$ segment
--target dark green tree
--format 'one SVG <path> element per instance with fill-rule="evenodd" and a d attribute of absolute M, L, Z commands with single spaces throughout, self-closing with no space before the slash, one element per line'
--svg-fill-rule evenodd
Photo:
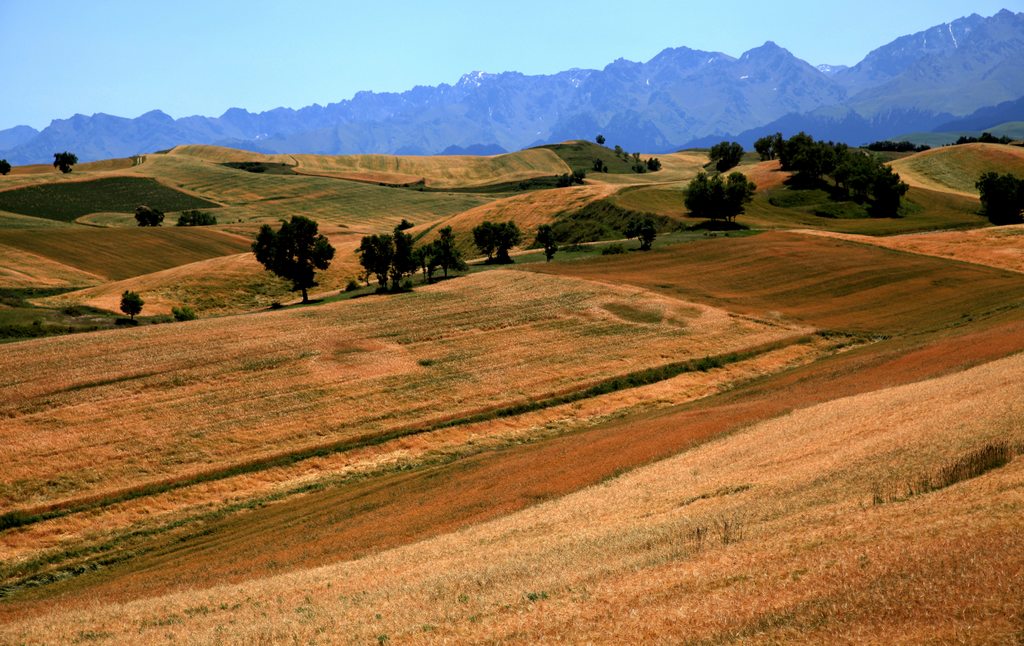
<path fill-rule="evenodd" d="M 11 170 L 11 166 L 9 162 L 5 159 L 0 159 L 0 176 L 4 176 L 8 174 Z"/>
<path fill-rule="evenodd" d="M 396 227 L 393 234 L 395 252 L 393 256 L 389 273 L 392 285 L 391 289 L 396 292 L 401 289 L 401 281 L 405 276 L 415 272 L 417 264 L 413 254 L 413 237 Z"/>
<path fill-rule="evenodd" d="M 462 271 L 466 269 L 466 264 L 463 259 L 461 253 L 457 247 L 451 225 L 443 228 L 439 232 L 439 237 L 434 243 L 434 253 L 437 264 L 443 271 L 444 277 L 447 278 L 449 270 L 456 271 Z"/>
<path fill-rule="evenodd" d="M 1024 205 L 1024 180 L 1020 179 L 1009 173 L 1001 175 L 995 172 L 987 172 L 981 175 L 975 186 L 979 190 L 982 207 L 982 212 L 993 224 L 1001 225 L 1021 222 Z"/>
<path fill-rule="evenodd" d="M 72 166 L 78 163 L 78 159 L 75 154 L 65 151 L 66 152 L 56 153 L 54 155 L 53 167 L 58 168 L 63 173 L 70 173 L 72 170 Z"/>
<path fill-rule="evenodd" d="M 742 159 L 744 149 L 739 143 L 723 141 L 711 147 L 709 154 L 710 161 L 715 163 L 715 168 L 720 172 L 724 172 L 738 165 Z"/>
<path fill-rule="evenodd" d="M 598 134 L 596 138 L 596 143 L 600 145 L 604 145 L 606 140 L 603 134 Z"/>
<path fill-rule="evenodd" d="M 648 217 L 642 218 L 635 218 L 628 223 L 625 229 L 625 234 L 627 238 L 637 238 L 640 243 L 640 250 L 646 251 L 651 249 L 654 240 L 656 239 L 657 233 L 655 225 L 652 219 Z"/>
<path fill-rule="evenodd" d="M 134 316 L 141 312 L 144 305 L 144 301 L 139 294 L 133 291 L 125 290 L 122 294 L 120 302 L 120 310 L 125 314 L 130 316 L 131 320 L 134 320 Z"/>
<path fill-rule="evenodd" d="M 595 158 L 593 162 L 593 170 L 596 172 L 607 172 L 607 167 L 601 158 Z"/>
<path fill-rule="evenodd" d="M 782 134 L 777 132 L 773 135 L 769 135 L 758 139 L 754 142 L 754 147 L 760 158 L 763 161 L 775 160 L 779 155 L 784 142 Z"/>
<path fill-rule="evenodd" d="M 275 232 L 270 225 L 263 225 L 252 245 L 252 250 L 259 262 L 270 272 L 292 282 L 292 291 L 301 291 L 303 304 L 309 302 L 308 289 L 319 284 L 315 280 L 315 270 L 327 270 L 336 252 L 325 236 L 318 233 L 318 224 L 311 219 L 301 216 L 294 216 L 288 221 L 283 221 L 279 230 Z"/>
<path fill-rule="evenodd" d="M 555 240 L 555 235 L 552 226 L 548 224 L 539 225 L 536 235 L 535 244 L 543 247 L 547 263 L 550 262 L 559 248 Z"/>
<path fill-rule="evenodd" d="M 624 152 L 623 148 L 619 145 L 615 145 L 614 148 L 614 152 L 616 156 L 617 157 L 621 157 L 625 153 Z"/>
<path fill-rule="evenodd" d="M 139 205 L 135 211 L 135 216 L 138 226 L 143 227 L 149 226 L 154 227 L 161 226 L 164 216 L 162 212 L 144 205 Z"/>
<path fill-rule="evenodd" d="M 374 275 L 379 283 L 378 291 L 386 291 L 388 286 L 388 279 L 390 270 L 395 253 L 394 237 L 385 233 L 363 237 L 360 246 L 357 250 L 360 258 L 360 263 L 366 272 L 367 276 Z"/>
<path fill-rule="evenodd" d="M 688 186 L 684 203 L 692 217 L 699 217 L 715 220 L 735 221 L 735 217 L 745 212 L 745 204 L 752 200 L 756 185 L 739 172 L 734 172 L 729 175 L 727 181 L 723 182 L 721 175 L 709 176 L 705 173 L 699 173 Z"/>
<path fill-rule="evenodd" d="M 425 283 L 431 283 L 433 279 L 433 275 L 437 268 L 438 264 L 436 255 L 437 251 L 437 246 L 436 241 L 430 244 L 421 246 L 414 249 L 412 256 L 416 266 L 421 269 Z"/>
<path fill-rule="evenodd" d="M 660 170 L 662 166 L 661 161 L 657 158 L 649 158 L 646 163 L 647 170 L 651 172 L 656 172 Z"/>
<path fill-rule="evenodd" d="M 404 218 L 403 218 L 400 223 L 396 226 L 396 230 L 403 231 L 413 228 L 415 225 L 411 222 Z"/>
<path fill-rule="evenodd" d="M 894 217 L 898 215 L 901 199 L 909 190 L 909 186 L 901 180 L 899 175 L 890 167 L 886 165 L 881 165 L 873 180 L 871 191 L 873 200 L 870 209 L 873 216 L 880 217 Z"/>
<path fill-rule="evenodd" d="M 478 248 L 487 258 L 487 264 L 507 264 L 513 262 L 509 255 L 509 249 L 521 243 L 522 235 L 517 225 L 512 221 L 497 223 L 486 221 L 473 229 L 474 242 Z"/>

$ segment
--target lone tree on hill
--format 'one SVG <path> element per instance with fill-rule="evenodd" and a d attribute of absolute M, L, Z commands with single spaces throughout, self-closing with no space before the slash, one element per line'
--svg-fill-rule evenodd
<path fill-rule="evenodd" d="M 999 225 L 1017 223 L 1021 221 L 1021 216 L 1024 209 L 1024 180 L 1020 179 L 1009 173 L 1001 175 L 995 172 L 985 172 L 978 180 L 975 187 L 979 190 L 982 207 L 982 213 L 994 224 Z"/>
<path fill-rule="evenodd" d="M 163 212 L 144 205 L 139 205 L 135 211 L 135 218 L 139 227 L 144 227 L 148 226 L 155 227 L 161 226 L 164 216 Z"/>
<path fill-rule="evenodd" d="M 58 168 L 63 173 L 70 173 L 72 170 L 72 166 L 78 163 L 78 157 L 74 154 L 66 151 L 59 153 L 55 153 L 54 158 L 53 167 Z"/>
<path fill-rule="evenodd" d="M 439 238 L 433 243 L 434 249 L 434 256 L 438 266 L 442 268 L 445 278 L 447 278 L 449 270 L 458 271 L 466 270 L 466 264 L 459 250 L 456 245 L 452 227 L 448 226 L 441 229 L 439 233 Z"/>
<path fill-rule="evenodd" d="M 498 223 L 486 221 L 472 230 L 474 242 L 482 254 L 487 256 L 487 264 L 508 264 L 513 262 L 509 255 L 509 250 L 522 242 L 522 234 L 515 222 L 509 221 Z"/>
<path fill-rule="evenodd" d="M 555 236 L 552 226 L 548 224 L 539 226 L 536 235 L 535 244 L 542 246 L 544 250 L 546 261 L 550 262 L 559 248 L 555 240 Z"/>
<path fill-rule="evenodd" d="M 734 221 L 736 216 L 744 212 L 744 205 L 752 199 L 756 185 L 739 172 L 734 172 L 729 175 L 727 181 L 723 183 L 721 175 L 710 177 L 701 171 L 688 185 L 685 200 L 685 204 L 692 217 L 701 217 L 713 220 L 723 219 L 728 222 Z"/>
<path fill-rule="evenodd" d="M 6 176 L 11 170 L 11 166 L 9 162 L 5 159 L 0 159 L 0 175 Z"/>
<path fill-rule="evenodd" d="M 653 242 L 656 238 L 657 233 L 655 225 L 651 218 L 647 217 L 642 219 L 638 218 L 631 220 L 624 231 L 627 238 L 637 238 L 640 243 L 640 250 L 647 251 L 651 249 Z"/>
<path fill-rule="evenodd" d="M 120 302 L 120 310 L 125 314 L 130 316 L 130 319 L 134 321 L 134 316 L 141 312 L 144 305 L 144 301 L 139 294 L 133 291 L 126 290 L 122 294 Z"/>
<path fill-rule="evenodd" d="M 606 140 L 603 134 L 598 134 L 596 138 L 596 143 L 600 145 L 604 145 Z"/>
<path fill-rule="evenodd" d="M 715 163 L 716 169 L 720 172 L 724 172 L 738 165 L 741 161 L 744 150 L 742 146 L 736 142 L 731 142 L 723 141 L 711 147 L 709 154 L 710 160 Z"/>
<path fill-rule="evenodd" d="M 318 224 L 313 220 L 300 216 L 293 216 L 290 221 L 283 221 L 279 230 L 275 232 L 269 224 L 262 226 L 252 246 L 252 250 L 259 262 L 269 271 L 292 282 L 292 291 L 302 291 L 302 303 L 309 303 L 308 289 L 318 284 L 314 278 L 316 269 L 327 270 L 336 252 L 326 237 L 318 233 Z"/>

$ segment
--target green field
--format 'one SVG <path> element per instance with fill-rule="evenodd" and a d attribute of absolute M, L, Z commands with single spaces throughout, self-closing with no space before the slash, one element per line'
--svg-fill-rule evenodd
<path fill-rule="evenodd" d="M 72 221 L 81 216 L 97 212 L 119 212 L 132 213 L 141 204 L 166 212 L 197 208 L 217 208 L 217 204 L 171 189 L 150 178 L 113 177 L 83 182 L 66 182 L 41 185 L 0 192 L 0 210 L 61 221 Z"/>
<path fill-rule="evenodd" d="M 626 161 L 616 156 L 612 148 L 585 141 L 574 141 L 565 143 L 548 145 L 538 147 L 551 150 L 564 160 L 569 167 L 575 170 L 584 170 L 589 174 L 602 175 L 593 171 L 594 160 L 599 158 L 607 165 L 609 174 L 634 174 L 632 167 L 632 161 Z"/>

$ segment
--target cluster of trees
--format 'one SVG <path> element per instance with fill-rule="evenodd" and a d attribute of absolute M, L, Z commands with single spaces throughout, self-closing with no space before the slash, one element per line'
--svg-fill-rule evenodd
<path fill-rule="evenodd" d="M 648 158 L 646 161 L 642 159 L 639 152 L 631 153 L 626 152 L 621 146 L 616 145 L 613 150 L 615 156 L 630 164 L 632 169 L 635 173 L 642 174 L 648 172 L 655 172 L 661 169 L 662 166 L 660 160 L 656 158 Z"/>
<path fill-rule="evenodd" d="M 567 173 L 558 177 L 557 187 L 561 188 L 568 187 L 577 184 L 583 185 L 586 175 L 586 171 L 583 169 L 578 169 L 573 171 L 571 175 Z"/>
<path fill-rule="evenodd" d="M 403 279 L 421 269 L 426 282 L 432 281 L 434 273 L 441 268 L 446 278 L 449 271 L 466 269 L 466 265 L 455 243 L 454 235 L 450 226 L 440 230 L 438 239 L 427 245 L 415 247 L 412 236 L 404 231 L 412 226 L 402 226 L 408 223 L 404 220 L 395 228 L 393 233 L 365 236 L 357 250 L 360 262 L 368 277 L 375 276 L 378 282 L 378 292 L 401 291 Z"/>
<path fill-rule="evenodd" d="M 183 211 L 180 215 L 175 226 L 207 226 L 217 224 L 216 216 L 209 213 L 196 209 Z"/>
<path fill-rule="evenodd" d="M 897 142 L 886 140 L 870 143 L 865 147 L 869 150 L 877 152 L 896 152 L 900 153 L 907 152 L 923 152 L 929 150 L 931 147 L 927 145 L 916 145 L 909 141 L 903 141 Z"/>
<path fill-rule="evenodd" d="M 53 168 L 57 168 L 63 173 L 70 173 L 72 170 L 72 166 L 78 163 L 78 159 L 76 155 L 65 150 L 64 152 L 54 154 Z"/>
<path fill-rule="evenodd" d="M 1013 140 L 1009 136 L 996 137 L 988 132 L 983 132 L 980 137 L 964 136 L 959 137 L 952 145 L 960 145 L 976 143 L 990 143 L 1006 145 L 1010 144 Z"/>
<path fill-rule="evenodd" d="M 737 166 L 741 162 L 744 149 L 742 145 L 736 142 L 723 141 L 711 147 L 709 154 L 710 159 L 715 165 L 716 170 L 721 173 Z"/>
<path fill-rule="evenodd" d="M 522 242 L 522 233 L 514 221 L 496 222 L 486 221 L 472 229 L 474 243 L 483 255 L 487 256 L 486 264 L 508 264 L 513 262 L 508 253 L 510 249 Z"/>
<path fill-rule="evenodd" d="M 840 196 L 861 203 L 869 203 L 873 215 L 892 216 L 898 212 L 901 200 L 909 188 L 894 170 L 869 152 L 849 148 L 846 144 L 814 140 L 810 135 L 801 132 L 785 141 L 779 133 L 758 140 L 754 145 L 763 158 L 778 158 L 783 169 L 794 172 L 793 183 L 799 186 L 812 187 L 820 185 L 826 178 L 831 178 Z"/>
<path fill-rule="evenodd" d="M 1017 223 L 1021 222 L 1024 209 L 1024 179 L 1019 179 L 1009 173 L 1001 175 L 995 172 L 985 172 L 978 180 L 975 187 L 979 190 L 982 207 L 982 212 L 992 223 L 997 225 Z"/>
<path fill-rule="evenodd" d="M 143 227 L 149 226 L 154 227 L 161 226 L 164 219 L 164 213 L 157 209 L 152 208 L 145 205 L 139 205 L 135 211 L 135 216 L 138 226 Z"/>
<path fill-rule="evenodd" d="M 318 284 L 315 280 L 315 270 L 327 270 L 336 251 L 324 235 L 318 233 L 318 224 L 313 220 L 300 216 L 294 216 L 288 221 L 284 221 L 277 232 L 267 223 L 261 227 L 251 248 L 257 259 L 267 270 L 282 278 L 292 282 L 292 291 L 301 291 L 303 304 L 309 302 L 308 289 Z"/>
<path fill-rule="evenodd" d="M 9 162 L 5 159 L 0 159 L 0 176 L 4 176 L 8 174 L 11 170 L 11 166 Z"/>
<path fill-rule="evenodd" d="M 744 213 L 746 204 L 750 202 L 756 189 L 756 185 L 740 172 L 732 172 L 724 182 L 720 173 L 710 176 L 702 171 L 689 183 L 684 202 L 692 217 L 700 217 L 713 220 L 735 221 L 736 216 Z"/>

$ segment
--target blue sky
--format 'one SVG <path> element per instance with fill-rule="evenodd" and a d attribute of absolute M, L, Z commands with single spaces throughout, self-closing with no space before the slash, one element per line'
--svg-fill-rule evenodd
<path fill-rule="evenodd" d="M 400 91 L 418 85 L 452 83 L 469 71 L 550 73 L 574 67 L 599 68 L 619 57 L 646 61 L 666 47 L 685 46 L 737 55 L 770 39 L 811 63 L 854 64 L 871 50 L 900 36 L 973 13 L 992 15 L 1002 8 L 1024 12 L 1024 0 L 859 0 L 855 2 L 823 0 L 700 2 L 650 0 L 632 3 L 596 0 L 586 3 L 523 0 L 498 3 L 485 0 L 355 2 L 320 0 L 223 0 L 152 2 L 145 0 L 0 0 L 0 89 L 0 129 L 24 123 L 40 129 L 56 118 L 101 112 L 130 117 L 158 108 L 175 117 L 197 114 L 216 116 L 233 106 L 259 111 L 279 106 L 298 107 L 347 99 L 359 90 Z"/>

